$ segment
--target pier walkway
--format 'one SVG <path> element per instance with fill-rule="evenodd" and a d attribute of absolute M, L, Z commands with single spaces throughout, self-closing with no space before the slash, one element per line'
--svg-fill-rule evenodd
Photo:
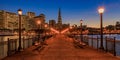
<path fill-rule="evenodd" d="M 108 53 L 101 51 L 99 51 L 95 49 L 93 49 L 87 46 L 83 46 L 83 48 L 79 48 L 75 47 L 73 43 L 73 39 L 68 37 L 64 35 L 57 35 L 50 38 L 51 39 L 46 40 L 46 43 L 49 45 L 46 45 L 43 49 L 39 50 L 37 50 L 33 51 L 33 49 L 37 47 L 33 46 L 25 50 L 24 51 L 13 55 L 5 58 L 2 60 L 120 60 L 120 59 Z"/>

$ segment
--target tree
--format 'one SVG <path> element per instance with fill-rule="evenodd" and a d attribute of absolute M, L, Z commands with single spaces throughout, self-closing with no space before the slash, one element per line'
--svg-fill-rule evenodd
<path fill-rule="evenodd" d="M 110 25 L 106 26 L 106 29 L 109 30 L 114 30 L 115 25 L 114 27 L 113 25 Z"/>
<path fill-rule="evenodd" d="M 118 20 L 116 23 L 116 29 L 119 30 L 120 30 L 120 22 Z"/>

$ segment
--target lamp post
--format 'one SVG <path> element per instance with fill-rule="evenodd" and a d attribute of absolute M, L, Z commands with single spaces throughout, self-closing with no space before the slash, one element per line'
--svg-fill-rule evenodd
<path fill-rule="evenodd" d="M 100 49 L 104 49 L 103 44 L 103 19 L 104 7 L 100 7 L 98 10 L 98 11 L 100 15 L 100 36 L 101 38 Z"/>
<path fill-rule="evenodd" d="M 41 22 L 40 20 L 37 20 L 38 30 L 37 29 L 38 33 L 38 42 L 40 38 L 40 30 L 41 26 L 40 28 Z"/>
<path fill-rule="evenodd" d="M 81 18 L 80 22 L 80 26 L 81 30 L 80 28 L 80 34 L 81 42 L 83 42 L 82 31 L 82 26 L 83 20 Z"/>
<path fill-rule="evenodd" d="M 18 51 L 21 51 L 22 47 L 21 46 L 21 22 L 22 10 L 20 9 L 18 9 L 19 21 L 19 44 Z"/>

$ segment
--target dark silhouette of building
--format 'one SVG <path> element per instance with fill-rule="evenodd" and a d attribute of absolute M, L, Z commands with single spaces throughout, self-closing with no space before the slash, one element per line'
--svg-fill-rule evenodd
<path fill-rule="evenodd" d="M 40 29 L 44 28 L 45 22 L 45 15 L 44 14 L 40 14 L 39 16 L 34 17 L 34 21 L 36 25 L 35 29 L 38 25 L 37 22 L 38 21 L 40 21 L 40 25 L 39 23 L 40 27 L 38 28 L 42 28 Z"/>
<path fill-rule="evenodd" d="M 49 27 L 57 28 L 56 27 L 56 21 L 54 20 L 49 20 Z"/>

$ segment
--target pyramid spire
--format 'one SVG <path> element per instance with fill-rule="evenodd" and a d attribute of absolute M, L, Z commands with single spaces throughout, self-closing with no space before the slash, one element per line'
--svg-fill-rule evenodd
<path fill-rule="evenodd" d="M 58 24 L 61 25 L 62 25 L 62 21 L 61 14 L 61 9 L 59 7 L 58 16 Z"/>
<path fill-rule="evenodd" d="M 61 13 L 61 9 L 59 7 L 58 16 L 58 23 L 57 23 L 59 31 L 61 31 L 62 27 L 62 20 Z"/>

